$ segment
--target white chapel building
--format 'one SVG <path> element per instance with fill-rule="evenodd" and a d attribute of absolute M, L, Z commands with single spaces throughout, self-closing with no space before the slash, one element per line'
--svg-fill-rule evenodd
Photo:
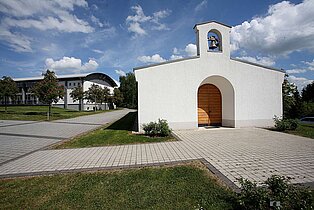
<path fill-rule="evenodd" d="M 160 119 L 164 119 L 168 121 L 170 127 L 175 130 L 180 129 L 195 129 L 202 126 L 207 126 L 216 125 L 230 127 L 266 127 L 274 125 L 273 116 L 282 116 L 282 84 L 284 79 L 285 71 L 233 58 L 230 57 L 230 33 L 231 27 L 215 21 L 206 22 L 194 25 L 196 36 L 197 56 L 193 57 L 140 67 L 134 68 L 136 79 L 138 83 L 138 122 L 140 131 L 142 124 Z"/>

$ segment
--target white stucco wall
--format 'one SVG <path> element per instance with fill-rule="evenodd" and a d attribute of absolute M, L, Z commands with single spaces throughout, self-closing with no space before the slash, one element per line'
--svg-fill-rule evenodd
<path fill-rule="evenodd" d="M 222 94 L 222 122 L 223 126 L 239 127 L 256 126 L 269 126 L 273 124 L 272 117 L 282 115 L 282 103 L 281 86 L 284 77 L 284 73 L 230 59 L 230 53 L 229 36 L 230 28 L 224 26 L 216 23 L 210 23 L 196 26 L 199 36 L 198 50 L 200 53 L 199 57 L 181 61 L 163 64 L 135 70 L 135 75 L 138 82 L 138 96 L 139 126 L 144 123 L 155 121 L 159 118 L 166 119 L 172 129 L 190 129 L 197 128 L 198 124 L 197 107 L 197 93 L 198 89 L 201 84 L 210 83 L 216 85 L 220 90 Z M 222 34 L 222 52 L 208 52 L 207 43 L 207 33 L 212 29 L 217 29 Z"/>

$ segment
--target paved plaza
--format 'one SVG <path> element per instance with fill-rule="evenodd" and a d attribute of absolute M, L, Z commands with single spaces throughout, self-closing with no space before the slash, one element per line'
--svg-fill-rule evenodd
<path fill-rule="evenodd" d="M 22 121 L 0 120 L 0 165 L 11 160 L 30 153 L 66 139 L 94 129 L 105 124 L 115 121 L 127 114 L 131 110 L 125 109 L 115 111 L 85 116 L 62 120 L 58 120 L 49 122 L 31 121 Z"/>
<path fill-rule="evenodd" d="M 0 177 L 18 176 L 80 170 L 121 168 L 142 166 L 154 164 L 160 164 L 199 159 L 205 160 L 222 173 L 226 177 L 235 184 L 238 185 L 237 178 L 243 177 L 252 181 L 261 182 L 267 179 L 270 175 L 275 174 L 288 176 L 292 178 L 292 183 L 305 183 L 314 182 L 314 140 L 307 138 L 255 128 L 239 129 L 221 128 L 219 129 L 206 129 L 179 131 L 173 133 L 181 140 L 170 142 L 153 143 L 113 146 L 75 149 L 46 150 L 38 151 L 26 156 L 7 163 L 0 166 Z"/>

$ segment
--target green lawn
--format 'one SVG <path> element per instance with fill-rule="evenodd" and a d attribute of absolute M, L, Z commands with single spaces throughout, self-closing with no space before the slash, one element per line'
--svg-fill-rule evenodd
<path fill-rule="evenodd" d="M 296 130 L 294 131 L 287 131 L 287 133 L 297 135 L 306 137 L 314 139 L 314 125 L 312 124 L 300 124 Z"/>
<path fill-rule="evenodd" d="M 234 208 L 234 195 L 231 191 L 220 185 L 204 167 L 199 163 L 194 162 L 193 164 L 168 167 L 160 167 L 107 172 L 83 173 L 78 173 L 28 178 L 21 178 L 9 180 L 0 180 L 0 208 L 3 209 L 129 209 L 197 209 L 202 206 L 205 209 L 221 209 L 225 210 Z"/>
<path fill-rule="evenodd" d="M 5 107 L 1 106 L 0 109 L 0 120 L 32 120 L 36 121 L 47 120 L 47 116 L 48 108 L 47 106 L 8 106 L 8 109 L 6 113 L 5 111 Z M 90 112 L 86 111 L 82 111 L 80 112 L 78 111 L 65 109 L 61 108 L 53 107 L 52 110 L 52 115 L 51 120 L 64 119 L 76 117 L 80 116 L 93 114 L 103 112 L 107 112 L 105 111 L 99 111 L 95 112 L 91 111 Z"/>
<path fill-rule="evenodd" d="M 136 143 L 156 142 L 165 141 L 169 141 L 176 140 L 172 137 L 148 137 L 143 135 L 133 134 L 131 132 L 133 128 L 137 113 L 138 112 L 130 112 L 125 116 L 108 127 L 104 127 L 73 139 L 55 147 L 56 149 L 65 148 L 73 148 L 92 147 L 99 146 L 116 145 Z"/>

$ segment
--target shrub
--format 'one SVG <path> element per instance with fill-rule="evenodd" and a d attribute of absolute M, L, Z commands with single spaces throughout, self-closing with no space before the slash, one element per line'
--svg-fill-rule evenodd
<path fill-rule="evenodd" d="M 313 209 L 314 202 L 314 198 L 311 191 L 306 188 L 301 188 L 290 184 L 289 179 L 283 176 L 273 175 L 264 182 L 265 186 L 259 187 L 254 183 L 247 180 L 240 179 L 241 188 L 241 192 L 238 196 L 238 202 L 242 209 L 279 209 Z M 270 208 L 270 203 L 273 201 L 280 202 L 280 208 L 276 207 Z"/>
<path fill-rule="evenodd" d="M 162 137 L 169 136 L 171 132 L 171 129 L 170 129 L 168 124 L 166 120 L 160 119 L 158 119 L 158 122 L 151 122 L 147 124 L 143 124 L 142 127 L 145 133 L 145 135 L 156 137 L 154 136 L 160 136 Z"/>
<path fill-rule="evenodd" d="M 276 130 L 281 131 L 292 130 L 296 130 L 298 126 L 299 123 L 298 120 L 294 119 L 283 119 L 276 116 L 274 118 L 275 126 Z"/>

